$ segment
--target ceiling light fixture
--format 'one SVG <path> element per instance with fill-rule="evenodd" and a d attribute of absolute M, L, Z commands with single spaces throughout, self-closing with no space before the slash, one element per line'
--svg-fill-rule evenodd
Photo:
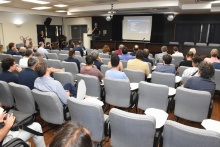
<path fill-rule="evenodd" d="M 10 3 L 12 1 L 0 0 L 0 4 Z"/>
<path fill-rule="evenodd" d="M 21 1 L 28 2 L 39 4 L 49 4 L 50 2 L 43 1 L 37 0 L 23 0 Z"/>
<path fill-rule="evenodd" d="M 67 7 L 69 5 L 60 4 L 58 4 L 53 6 L 57 7 Z"/>
<path fill-rule="evenodd" d="M 169 14 L 167 18 L 168 21 L 173 21 L 174 17 L 174 14 Z"/>
<path fill-rule="evenodd" d="M 58 10 L 56 11 L 55 12 L 63 13 L 68 11 L 65 10 Z"/>
<path fill-rule="evenodd" d="M 111 9 L 112 10 L 108 11 L 108 15 L 106 17 L 106 21 L 110 21 L 113 17 L 114 14 L 116 14 L 116 11 L 113 10 L 113 4 L 111 4 Z"/>
<path fill-rule="evenodd" d="M 53 7 L 35 7 L 30 9 L 39 10 L 51 9 Z"/>

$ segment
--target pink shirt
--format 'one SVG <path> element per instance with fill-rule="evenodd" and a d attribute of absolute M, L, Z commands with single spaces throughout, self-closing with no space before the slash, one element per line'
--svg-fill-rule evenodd
<path fill-rule="evenodd" d="M 212 63 L 215 62 L 220 63 L 220 60 L 216 57 L 212 57 L 210 58 L 205 58 L 205 61 L 208 62 Z"/>

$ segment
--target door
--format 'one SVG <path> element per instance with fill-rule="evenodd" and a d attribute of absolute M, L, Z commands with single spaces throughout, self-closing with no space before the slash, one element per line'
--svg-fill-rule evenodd
<path fill-rule="evenodd" d="M 72 25 L 71 28 L 71 33 L 73 41 L 76 42 L 81 41 L 79 40 L 83 41 L 83 33 L 87 33 L 87 25 Z"/>

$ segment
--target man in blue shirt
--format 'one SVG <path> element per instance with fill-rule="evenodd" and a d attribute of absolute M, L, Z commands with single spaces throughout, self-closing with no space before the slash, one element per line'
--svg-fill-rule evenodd
<path fill-rule="evenodd" d="M 79 60 L 74 58 L 75 56 L 75 50 L 74 49 L 69 51 L 69 57 L 64 61 L 69 62 L 75 62 L 77 64 L 79 72 L 80 70 L 80 64 Z"/>
<path fill-rule="evenodd" d="M 175 74 L 176 72 L 175 66 L 174 65 L 170 65 L 170 64 L 172 61 L 172 56 L 168 54 L 164 55 L 163 56 L 163 64 L 157 64 L 155 71 L 158 72 L 168 73 L 172 73 Z"/>
<path fill-rule="evenodd" d="M 153 67 L 153 62 L 150 58 L 149 60 L 149 50 L 148 49 L 144 49 L 144 57 L 143 61 L 146 62 L 150 62 Z"/>
<path fill-rule="evenodd" d="M 120 61 L 118 56 L 119 55 L 115 54 L 111 56 L 111 61 L 112 69 L 111 69 L 107 71 L 106 70 L 105 77 L 107 78 L 118 79 L 122 79 L 129 80 L 125 73 L 120 71 L 119 70 L 119 66 L 118 68 L 119 62 Z"/>
<path fill-rule="evenodd" d="M 39 45 L 40 46 L 37 51 L 38 52 L 39 52 L 43 53 L 46 58 L 49 58 L 47 56 L 48 52 L 44 47 L 44 42 L 40 42 Z"/>
<path fill-rule="evenodd" d="M 134 59 L 134 57 L 126 53 L 128 53 L 128 48 L 127 47 L 123 47 L 122 50 L 122 55 L 119 55 L 120 60 L 129 61 L 127 60 Z"/>
<path fill-rule="evenodd" d="M 34 89 L 34 82 L 37 77 L 38 77 L 35 71 L 34 70 L 38 62 L 38 59 L 36 57 L 32 57 L 28 59 L 28 68 L 26 68 L 19 73 L 18 78 L 18 84 L 24 85 L 30 88 L 30 89 Z"/>
<path fill-rule="evenodd" d="M 9 43 L 9 46 L 8 44 L 9 49 L 8 49 L 6 54 L 16 55 L 18 51 L 16 47 L 15 43 L 11 43 L 13 42 Z"/>
<path fill-rule="evenodd" d="M 83 49 L 81 45 L 82 44 L 77 43 L 77 44 L 74 48 L 75 51 L 79 51 L 82 57 L 83 57 L 84 54 Z"/>
<path fill-rule="evenodd" d="M 133 49 L 133 52 L 130 53 L 131 56 L 136 56 L 136 52 L 139 50 L 139 46 L 137 45 L 135 45 Z"/>

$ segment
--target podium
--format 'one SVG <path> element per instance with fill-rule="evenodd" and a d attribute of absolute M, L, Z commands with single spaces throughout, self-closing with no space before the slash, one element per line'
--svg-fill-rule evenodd
<path fill-rule="evenodd" d="M 85 48 L 89 48 L 90 50 L 91 46 L 91 42 L 93 34 L 83 33 L 83 46 L 84 44 Z"/>

